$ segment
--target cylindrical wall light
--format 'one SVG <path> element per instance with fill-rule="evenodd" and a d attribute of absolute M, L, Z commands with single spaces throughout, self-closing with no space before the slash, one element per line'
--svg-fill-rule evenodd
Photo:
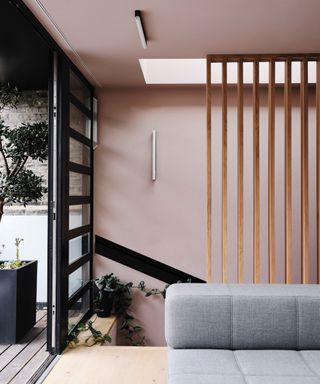
<path fill-rule="evenodd" d="M 157 177 L 157 134 L 156 130 L 153 130 L 152 133 L 152 181 L 155 181 Z"/>

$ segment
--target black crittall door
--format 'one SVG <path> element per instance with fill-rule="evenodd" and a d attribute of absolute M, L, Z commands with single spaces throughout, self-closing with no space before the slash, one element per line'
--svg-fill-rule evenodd
<path fill-rule="evenodd" d="M 52 100 L 53 108 L 53 133 L 51 139 L 51 148 L 52 166 L 50 170 L 53 182 L 52 192 L 50 202 L 50 213 L 52 220 L 51 236 L 52 248 L 52 291 L 50 296 L 49 307 L 52 318 L 51 339 L 49 343 L 53 352 L 60 354 L 65 347 L 68 335 L 92 310 L 92 284 L 93 216 L 93 142 L 92 138 L 93 124 L 93 90 L 91 86 L 76 68 L 65 57 L 57 55 L 54 60 Z"/>

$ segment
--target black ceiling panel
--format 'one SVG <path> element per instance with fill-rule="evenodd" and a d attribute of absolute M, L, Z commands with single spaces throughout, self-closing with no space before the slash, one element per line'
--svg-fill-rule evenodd
<path fill-rule="evenodd" d="M 8 0 L 0 0 L 0 82 L 9 82 L 10 84 L 15 85 L 21 90 L 32 90 L 47 89 L 48 85 L 49 61 L 49 51 L 48 47 L 42 38 L 20 12 L 15 5 Z"/>

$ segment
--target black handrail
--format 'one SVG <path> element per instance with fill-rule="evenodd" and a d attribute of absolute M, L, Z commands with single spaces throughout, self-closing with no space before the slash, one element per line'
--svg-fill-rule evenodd
<path fill-rule="evenodd" d="M 95 251 L 96 253 L 107 258 L 129 267 L 133 269 L 155 278 L 169 284 L 175 283 L 178 281 L 185 282 L 190 281 L 193 283 L 204 283 L 205 281 L 182 271 L 148 257 L 111 241 L 97 235 L 96 234 Z"/>

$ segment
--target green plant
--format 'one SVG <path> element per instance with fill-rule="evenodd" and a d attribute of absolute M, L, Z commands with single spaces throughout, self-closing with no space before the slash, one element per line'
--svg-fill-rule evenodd
<path fill-rule="evenodd" d="M 21 95 L 17 88 L 9 85 L 0 84 L 0 153 L 2 160 L 0 163 L 0 223 L 4 212 L 4 205 L 15 203 L 22 203 L 25 207 L 28 203 L 39 201 L 47 191 L 42 177 L 35 174 L 32 170 L 27 168 L 27 161 L 32 160 L 45 161 L 48 157 L 48 125 L 45 121 L 34 123 L 26 123 L 14 128 L 6 126 L 1 116 L 1 112 L 7 108 L 16 108 Z"/>
<path fill-rule="evenodd" d="M 16 247 L 16 256 L 15 260 L 6 262 L 0 263 L 0 269 L 15 269 L 20 267 L 26 264 L 26 262 L 21 261 L 20 258 L 20 245 L 24 239 L 22 238 L 16 238 L 14 243 Z M 0 251 L 0 256 L 4 248 L 4 245 L 2 245 L 2 251 Z"/>
<path fill-rule="evenodd" d="M 115 303 L 119 297 L 121 292 L 125 289 L 129 289 L 132 283 L 122 283 L 118 277 L 113 274 L 109 274 L 96 279 L 95 278 L 94 285 L 95 290 L 94 299 L 94 305 L 96 311 L 102 310 L 105 303 L 105 297 L 111 298 L 113 302 L 112 305 L 117 307 L 117 313 L 118 311 L 118 302 L 116 305 Z"/>
<path fill-rule="evenodd" d="M 130 307 L 132 303 L 132 288 L 143 292 L 145 297 L 160 295 L 165 299 L 166 295 L 166 291 L 171 284 L 166 284 L 163 290 L 156 288 L 148 289 L 144 281 L 140 281 L 136 287 L 132 282 L 124 282 L 112 273 L 111 274 L 103 276 L 94 280 L 95 294 L 94 303 L 95 309 L 102 309 L 104 294 L 106 293 L 113 296 L 113 304 L 114 312 L 121 321 L 120 330 L 124 336 L 125 339 L 129 341 L 132 346 L 141 346 L 145 345 L 145 336 L 141 335 L 142 328 L 136 321 L 130 310 Z M 107 342 L 111 342 L 111 338 L 106 334 L 104 335 L 93 327 L 93 322 L 89 320 L 88 325 L 80 324 L 73 330 L 69 336 L 69 344 L 74 345 L 79 343 L 78 333 L 85 331 L 90 331 L 90 335 L 85 341 L 87 345 L 90 340 L 92 341 L 89 346 L 99 343 L 102 345 Z M 191 283 L 191 279 L 187 279 L 186 282 Z M 177 283 L 181 283 L 180 279 Z"/>
<path fill-rule="evenodd" d="M 19 248 L 22 241 L 24 241 L 24 239 L 22 238 L 17 238 L 15 239 L 16 253 L 16 261 L 20 261 L 20 250 Z"/>
<path fill-rule="evenodd" d="M 145 297 L 160 295 L 165 299 L 166 295 L 166 291 L 170 284 L 167 284 L 164 288 L 163 290 L 159 290 L 158 288 L 148 289 L 144 281 L 140 281 L 140 282 L 138 285 L 138 289 L 145 293 Z M 180 283 L 182 281 L 179 281 L 176 283 Z M 189 283 L 189 280 L 188 281 Z"/>
<path fill-rule="evenodd" d="M 107 334 L 102 334 L 102 332 L 94 328 L 93 324 L 94 324 L 95 320 L 90 320 L 86 323 L 88 324 L 81 323 L 70 333 L 69 338 L 69 345 L 72 346 L 78 345 L 80 341 L 79 338 L 79 334 L 82 332 L 88 331 L 90 332 L 89 336 L 85 339 L 85 345 L 90 347 L 97 344 L 103 345 L 112 341 L 110 336 Z"/>
<path fill-rule="evenodd" d="M 132 345 L 137 346 L 144 345 L 145 341 L 145 336 L 141 335 L 142 329 L 140 325 L 136 324 L 135 319 L 129 309 L 132 303 L 132 295 L 131 290 L 135 288 L 141 289 L 140 283 L 136 288 L 132 282 L 123 282 L 112 273 L 111 274 L 103 276 L 95 280 L 95 286 L 96 290 L 94 303 L 97 310 L 101 309 L 102 301 L 106 293 L 112 295 L 114 311 L 115 313 L 121 321 L 120 330 L 124 335 L 125 339 L 129 341 Z"/>
<path fill-rule="evenodd" d="M 125 339 L 129 341 L 132 346 L 141 346 L 145 344 L 145 336 L 141 334 L 142 328 L 136 321 L 130 310 L 130 307 L 132 303 L 132 289 L 136 289 L 144 292 L 146 297 L 154 295 L 160 295 L 165 298 L 165 290 L 167 289 L 168 285 L 162 291 L 158 289 L 147 289 L 145 282 L 141 281 L 137 286 L 134 286 L 133 282 L 124 282 L 112 273 L 111 274 L 103 276 L 94 280 L 94 286 L 95 290 L 94 299 L 94 306 L 97 313 L 103 309 L 104 300 L 106 294 L 113 299 L 113 306 L 114 312 L 121 321 L 120 330 L 124 336 Z M 104 344 L 107 342 L 112 342 L 110 336 L 104 335 L 99 331 L 94 328 L 92 320 L 86 324 L 81 323 L 70 333 L 68 340 L 70 345 L 75 345 L 79 343 L 79 333 L 86 331 L 90 331 L 90 335 L 85 341 L 86 345 L 91 346 L 97 344 Z"/>
<path fill-rule="evenodd" d="M 166 291 L 170 284 L 168 284 L 161 290 L 157 288 L 148 289 L 144 281 L 140 281 L 138 285 L 134 286 L 133 282 L 124 282 L 112 273 L 96 279 L 95 282 L 96 291 L 94 304 L 99 309 L 103 299 L 103 295 L 105 292 L 113 295 L 114 303 L 114 312 L 121 320 L 120 330 L 124 336 L 124 338 L 130 342 L 134 346 L 141 346 L 145 344 L 145 336 L 141 334 L 142 332 L 142 328 L 136 321 L 130 310 L 130 307 L 132 303 L 132 290 L 136 289 L 144 293 L 145 297 L 160 295 L 165 299 L 166 295 Z M 187 282 L 191 282 L 191 279 L 187 279 Z M 181 281 L 177 281 L 177 283 L 181 283 Z"/>

